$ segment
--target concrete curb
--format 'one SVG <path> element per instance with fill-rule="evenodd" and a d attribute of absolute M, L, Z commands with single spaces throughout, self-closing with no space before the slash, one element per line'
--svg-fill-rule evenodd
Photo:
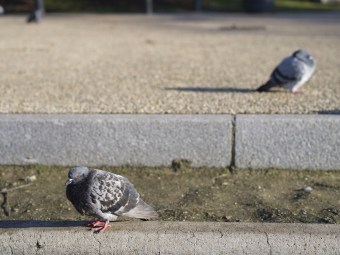
<path fill-rule="evenodd" d="M 39 227 L 39 223 L 35 228 L 27 228 L 27 223 L 20 226 L 20 222 L 15 222 L 15 229 L 10 229 L 6 223 L 1 223 L 0 236 L 0 254 L 7 254 L 262 254 L 339 254 L 340 248 L 340 225 L 288 224 L 235 223 L 179 222 L 121 222 L 111 223 L 111 228 L 101 234 L 94 234 L 81 227 L 65 227 L 64 223 L 58 224 L 51 222 L 49 227 Z"/>
<path fill-rule="evenodd" d="M 274 168 L 297 169 L 320 169 L 325 170 L 340 169 L 340 115 L 237 115 L 236 120 L 236 138 L 235 159 L 236 167 L 241 168 Z"/>
<path fill-rule="evenodd" d="M 35 163 L 49 165 L 87 165 L 91 166 L 106 165 L 143 165 L 150 166 L 169 165 L 173 159 L 183 158 L 191 160 L 194 166 L 209 166 L 220 167 L 235 166 L 239 168 L 278 168 L 336 170 L 340 169 L 340 115 L 176 115 L 91 115 L 85 114 L 77 115 L 38 115 L 21 114 L 17 115 L 0 115 L 0 164 L 14 164 L 18 165 Z"/>
<path fill-rule="evenodd" d="M 19 165 L 35 163 L 49 165 L 87 165 L 91 166 L 106 165 L 144 165 L 149 166 L 170 165 L 173 159 L 183 158 L 190 159 L 194 166 L 215 166 L 222 167 L 230 164 L 231 156 L 231 116 L 214 115 L 99 115 L 23 115 L 0 115 L 0 164 L 15 164 Z"/>

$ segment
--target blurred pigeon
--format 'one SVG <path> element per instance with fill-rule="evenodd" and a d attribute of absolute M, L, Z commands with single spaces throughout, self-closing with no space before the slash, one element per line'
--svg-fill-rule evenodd
<path fill-rule="evenodd" d="M 282 61 L 275 69 L 272 73 L 269 80 L 265 84 L 261 86 L 256 91 L 260 92 L 270 91 L 269 90 L 274 87 L 282 87 L 286 89 L 290 90 L 294 93 L 298 92 L 300 87 L 310 79 L 314 72 L 316 67 L 316 63 L 313 57 L 304 49 L 301 49 L 296 51 L 290 56 L 282 60 Z"/>
<path fill-rule="evenodd" d="M 33 11 L 31 12 L 27 18 L 27 22 L 29 23 L 34 22 L 40 22 L 43 16 L 45 11 L 44 12 L 44 7 L 43 0 L 35 0 L 34 7 Z"/>
<path fill-rule="evenodd" d="M 5 9 L 0 5 L 0 15 L 4 14 L 5 13 Z"/>
<path fill-rule="evenodd" d="M 157 218 L 157 214 L 154 209 L 143 201 L 131 182 L 125 177 L 111 173 L 96 169 L 92 169 L 84 166 L 80 166 L 69 169 L 68 177 L 69 179 L 66 183 L 66 193 L 67 197 L 72 203 L 78 212 L 84 215 L 92 216 L 99 219 L 88 224 L 95 232 L 103 232 L 109 225 L 109 221 L 115 221 L 119 215 L 136 218 L 145 219 Z"/>

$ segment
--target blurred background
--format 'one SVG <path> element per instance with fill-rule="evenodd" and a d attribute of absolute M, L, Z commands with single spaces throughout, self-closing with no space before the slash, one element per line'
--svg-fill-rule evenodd
<path fill-rule="evenodd" d="M 138 12 L 145 12 L 150 4 L 153 12 L 176 12 L 197 10 L 195 11 L 238 12 L 245 11 L 252 12 L 275 11 L 319 11 L 340 10 L 340 0 L 56 0 L 44 0 L 46 12 Z M 6 13 L 25 12 L 32 10 L 34 4 L 34 0 L 0 0 L 0 5 L 4 7 Z"/>

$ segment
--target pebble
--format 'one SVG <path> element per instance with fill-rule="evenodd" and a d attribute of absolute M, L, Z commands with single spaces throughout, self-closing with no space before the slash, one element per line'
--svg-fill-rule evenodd
<path fill-rule="evenodd" d="M 23 178 L 22 179 L 27 182 L 32 182 L 37 180 L 37 179 L 36 175 L 31 175 L 33 176 L 27 176 Z"/>
<path fill-rule="evenodd" d="M 304 191 L 308 193 L 312 192 L 313 188 L 309 186 L 305 186 L 304 189 Z"/>
<path fill-rule="evenodd" d="M 16 213 L 19 212 L 19 208 L 15 208 L 17 207 L 13 208 L 12 207 L 11 211 Z"/>

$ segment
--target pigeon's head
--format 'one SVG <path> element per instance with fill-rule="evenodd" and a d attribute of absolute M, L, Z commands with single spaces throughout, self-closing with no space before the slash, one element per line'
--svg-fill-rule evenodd
<path fill-rule="evenodd" d="M 69 178 L 65 185 L 67 186 L 69 184 L 75 184 L 81 181 L 85 178 L 86 178 L 90 171 L 88 167 L 80 166 L 69 169 L 68 178 Z"/>
<path fill-rule="evenodd" d="M 308 51 L 304 49 L 300 49 L 296 51 L 293 54 L 293 56 L 306 63 L 307 65 L 312 66 L 316 63 L 315 62 L 314 58 L 310 55 Z"/>

